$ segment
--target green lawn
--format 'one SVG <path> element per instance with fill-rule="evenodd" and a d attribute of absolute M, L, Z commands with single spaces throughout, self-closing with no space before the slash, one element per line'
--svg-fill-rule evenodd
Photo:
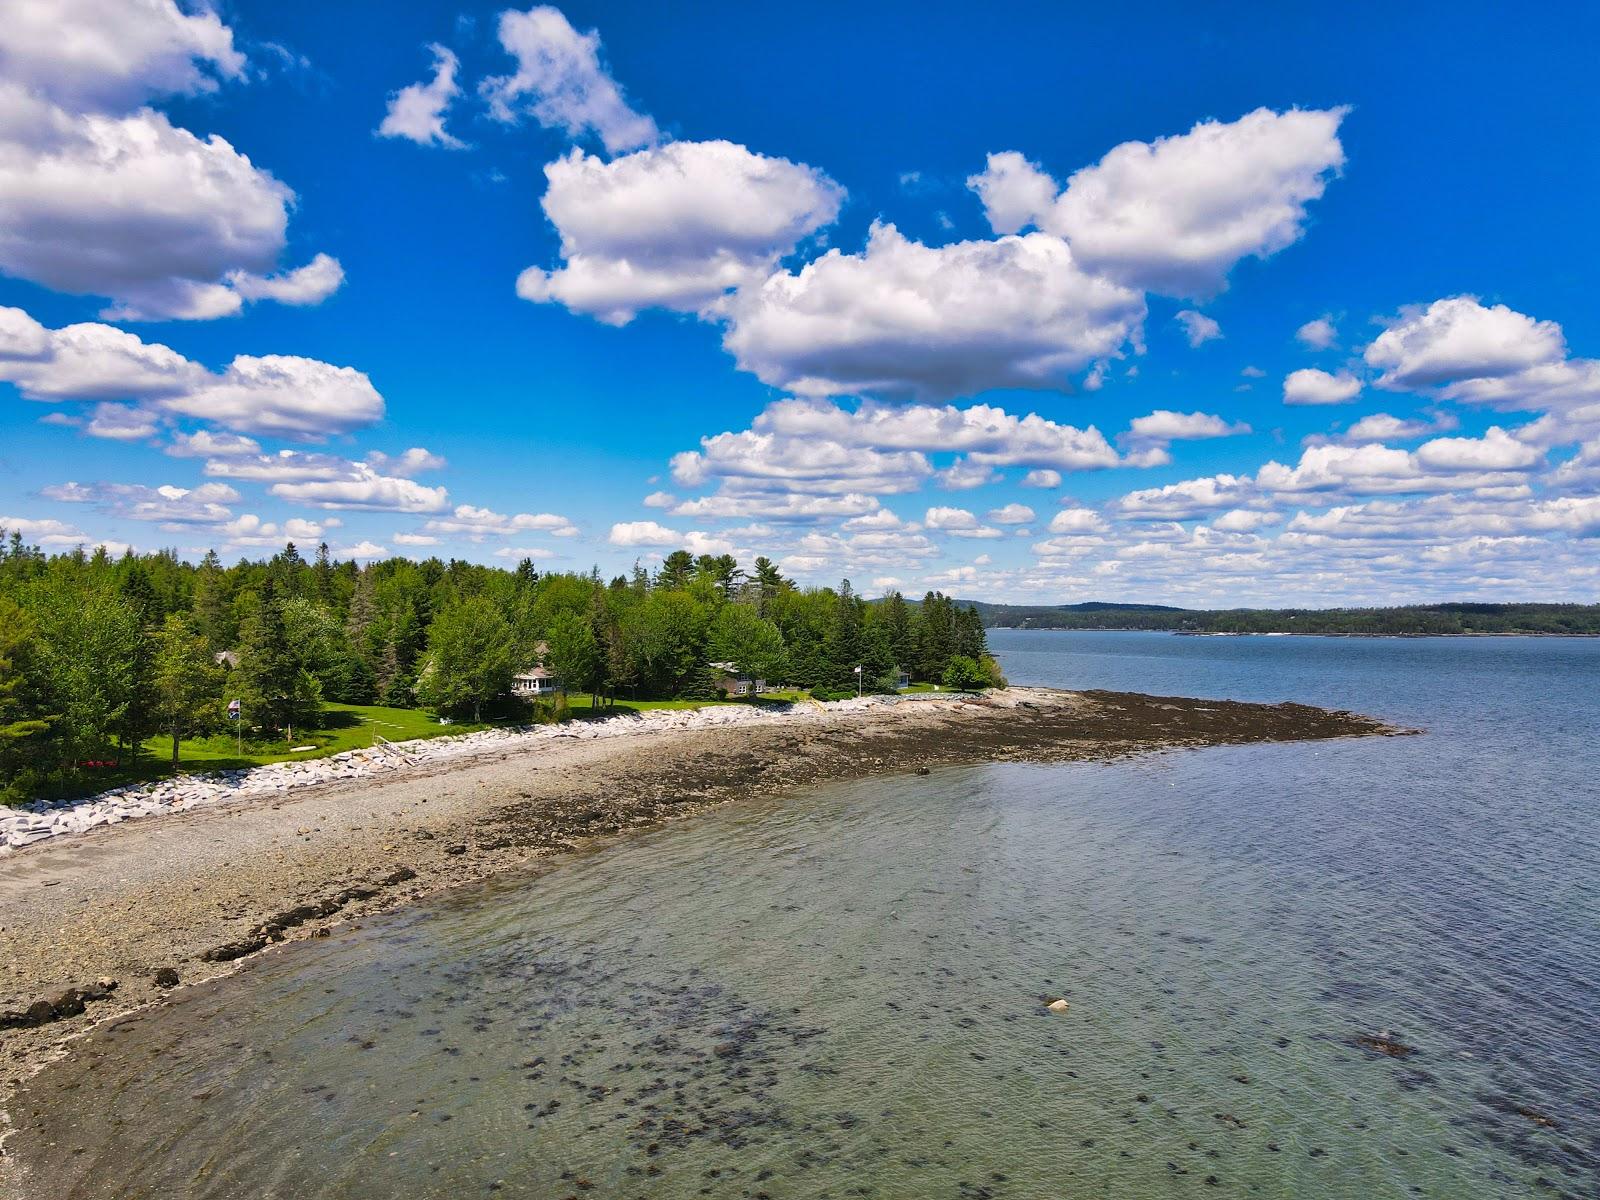
<path fill-rule="evenodd" d="M 297 732 L 293 740 L 268 743 L 246 741 L 237 749 L 231 732 L 181 742 L 179 772 L 201 773 L 257 766 L 274 762 L 320 758 L 348 750 L 370 748 L 379 736 L 395 742 L 468 733 L 493 726 L 460 722 L 445 724 L 431 714 L 412 709 L 325 703 L 322 729 Z M 594 710 L 589 695 L 568 695 L 571 716 L 578 719 L 662 709 L 685 711 L 732 704 L 759 705 L 804 702 L 809 694 L 798 690 L 774 691 L 753 698 L 730 700 L 617 700 L 612 706 Z M 171 775 L 171 742 L 159 735 L 146 742 L 138 765 L 96 772 L 89 779 L 92 790 Z M 915 684 L 907 692 L 943 691 L 933 684 Z M 295 752 L 289 746 L 308 746 L 312 749 Z"/>
<path fill-rule="evenodd" d="M 190 772 L 220 771 L 281 761 L 320 758 L 347 750 L 367 748 L 375 744 L 377 735 L 394 742 L 466 733 L 490 726 L 467 723 L 441 724 L 437 718 L 418 710 L 326 703 L 324 707 L 323 729 L 296 732 L 293 742 L 253 743 L 246 740 L 238 750 L 233 735 L 225 733 L 180 743 L 180 770 Z M 170 773 L 171 739 L 158 736 L 144 743 L 145 756 L 136 777 L 149 778 Z M 292 752 L 290 746 L 312 746 L 311 750 Z"/>

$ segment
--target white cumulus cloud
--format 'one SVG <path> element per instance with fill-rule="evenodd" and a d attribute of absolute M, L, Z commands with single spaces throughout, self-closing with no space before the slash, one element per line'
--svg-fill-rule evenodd
<path fill-rule="evenodd" d="M 729 326 L 723 343 L 742 367 L 770 385 L 810 396 L 881 393 L 938 401 L 995 387 L 1060 388 L 1070 375 L 1117 354 L 1139 329 L 1146 311 L 1141 294 L 1081 271 L 1064 241 L 1042 233 L 930 247 L 906 238 L 893 225 L 875 224 L 864 251 L 855 255 L 832 250 L 794 273 L 779 271 L 760 285 L 740 290 L 725 303 Z"/>
<path fill-rule="evenodd" d="M 969 181 L 984 199 L 996 232 L 1011 232 L 1030 225 L 1068 240 L 1081 267 L 1131 287 L 1179 297 L 1205 297 L 1223 289 L 1229 269 L 1246 256 L 1266 257 L 1296 242 L 1303 232 L 1307 205 L 1322 195 L 1329 177 L 1341 168 L 1345 157 L 1337 133 L 1347 109 L 1272 111 L 1262 107 L 1233 122 L 1202 121 L 1186 134 L 1120 144 L 1094 165 L 1076 171 L 1063 191 L 1030 213 L 1023 210 L 1049 193 L 1041 184 L 1042 172 L 1013 153 L 991 155 L 986 172 Z"/>
<path fill-rule="evenodd" d="M 504 49 L 516 60 L 516 68 L 511 74 L 486 80 L 481 89 L 495 118 L 512 124 L 527 113 L 549 128 L 561 130 L 574 139 L 595 133 L 609 152 L 618 153 L 654 143 L 659 135 L 653 119 L 632 109 L 599 59 L 600 41 L 597 32 L 579 34 L 558 9 L 542 5 L 523 12 L 508 10 L 500 15 L 497 34 Z"/>
<path fill-rule="evenodd" d="M 377 131 L 380 136 L 410 140 L 420 145 L 435 145 L 453 149 L 463 148 L 465 144 L 445 129 L 446 112 L 461 90 L 456 77 L 460 61 L 451 50 L 437 43 L 427 47 L 433 56 L 434 74 L 428 82 L 408 85 L 391 94 L 384 117 Z"/>
<path fill-rule="evenodd" d="M 1355 399 L 1361 392 L 1361 381 L 1346 371 L 1336 375 L 1314 368 L 1303 368 L 1294 371 L 1284 378 L 1283 398 L 1284 404 L 1306 406 L 1343 404 Z"/>
<path fill-rule="evenodd" d="M 697 313 L 710 307 L 731 289 L 759 281 L 806 236 L 835 220 L 845 192 L 819 170 L 781 158 L 769 157 L 727 141 L 672 142 L 607 162 L 576 149 L 544 168 L 549 183 L 542 207 L 560 234 L 563 266 L 552 271 L 530 266 L 517 280 L 518 295 L 533 302 L 554 301 L 612 324 L 623 324 L 647 306 Z"/>

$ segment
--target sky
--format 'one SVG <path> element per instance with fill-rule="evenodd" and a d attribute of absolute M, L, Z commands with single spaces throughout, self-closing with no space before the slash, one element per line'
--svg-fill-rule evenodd
<path fill-rule="evenodd" d="M 616 574 L 674 551 L 771 557 L 799 581 L 1019 602 L 1305 606 L 1487 600 L 1595 602 L 1600 585 L 1600 228 L 1600 104 L 1591 85 L 1600 11 L 1586 6 L 1294 6 L 839 4 L 574 4 L 11 0 L 0 28 L 0 524 L 57 553 L 78 545 L 262 558 L 291 540 L 365 562 L 399 554 Z"/>

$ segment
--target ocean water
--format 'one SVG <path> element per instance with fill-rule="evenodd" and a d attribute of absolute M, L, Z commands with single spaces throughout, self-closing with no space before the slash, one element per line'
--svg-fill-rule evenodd
<path fill-rule="evenodd" d="M 1183 751 L 1112 765 L 981 765 L 753 799 L 526 876 L 509 876 L 261 959 L 163 1013 L 114 1026 L 39 1078 L 23 1106 L 40 1114 L 12 1144 L 36 1170 L 33 1195 L 47 1197 L 954 1197 L 1592 1197 L 1600 1195 L 1600 640 L 1339 640 L 995 631 L 991 640 L 1013 682 L 1325 704 L 1424 728 L 1423 737 Z M 1361 1043 L 1382 1037 L 1411 1051 L 1393 1058 Z"/>

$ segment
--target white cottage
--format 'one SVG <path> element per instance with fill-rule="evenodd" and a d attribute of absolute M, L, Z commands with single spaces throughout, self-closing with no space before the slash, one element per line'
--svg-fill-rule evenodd
<path fill-rule="evenodd" d="M 562 681 L 548 670 L 544 664 L 548 656 L 548 644 L 540 641 L 535 648 L 537 664 L 512 676 L 512 694 L 521 698 L 537 698 L 551 695 L 565 689 Z"/>

